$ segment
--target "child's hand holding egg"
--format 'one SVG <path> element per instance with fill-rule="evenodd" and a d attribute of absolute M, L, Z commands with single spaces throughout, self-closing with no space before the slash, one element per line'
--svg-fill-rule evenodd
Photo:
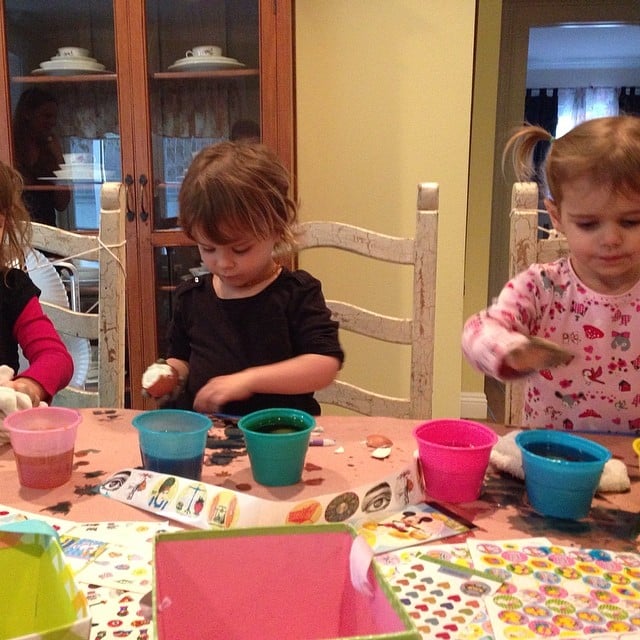
<path fill-rule="evenodd" d="M 164 361 L 157 361 L 147 368 L 142 377 L 142 382 L 143 394 L 156 400 L 165 399 L 170 399 L 178 387 L 180 383 L 179 377 L 175 369 L 169 365 Z"/>

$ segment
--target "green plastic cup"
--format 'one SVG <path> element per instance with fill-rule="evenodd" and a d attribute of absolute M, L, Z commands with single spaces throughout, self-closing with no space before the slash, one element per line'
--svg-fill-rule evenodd
<path fill-rule="evenodd" d="M 283 486 L 295 484 L 300 481 L 312 430 L 315 426 L 315 418 L 304 411 L 284 408 L 276 408 L 257 411 L 244 416 L 239 420 L 238 425 L 244 436 L 252 472 L 256 482 L 266 486 Z"/>

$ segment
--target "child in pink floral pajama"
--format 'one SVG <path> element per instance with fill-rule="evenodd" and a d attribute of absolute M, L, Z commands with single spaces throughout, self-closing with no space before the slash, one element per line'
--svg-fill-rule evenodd
<path fill-rule="evenodd" d="M 555 229 L 565 235 L 571 255 L 551 263 L 532 265 L 508 282 L 493 305 L 466 320 L 462 338 L 462 349 L 471 364 L 489 376 L 504 380 L 526 377 L 524 426 L 573 430 L 631 432 L 640 428 L 640 117 L 622 116 L 587 120 L 556 141 L 541 127 L 527 125 L 519 129 L 506 144 L 505 155 L 512 151 L 517 180 L 530 180 L 533 174 L 532 152 L 537 142 L 553 140 L 545 162 L 545 176 L 549 197 L 544 200 Z"/>

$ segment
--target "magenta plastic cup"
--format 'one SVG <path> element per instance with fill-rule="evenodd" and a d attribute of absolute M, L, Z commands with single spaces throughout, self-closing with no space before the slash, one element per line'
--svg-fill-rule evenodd
<path fill-rule="evenodd" d="M 480 423 L 463 419 L 434 419 L 418 425 L 413 432 L 418 444 L 419 458 L 426 494 L 435 500 L 453 503 L 470 502 L 476 500 L 480 495 L 492 448 L 499 438 L 492 429 Z"/>
<path fill-rule="evenodd" d="M 63 485 L 71 479 L 75 445 L 78 426 L 81 421 L 81 416 L 77 410 L 63 407 L 38 407 L 12 413 L 4 418 L 4 425 L 8 431 L 16 462 L 19 480 L 23 487 L 39 489 L 49 489 Z"/>

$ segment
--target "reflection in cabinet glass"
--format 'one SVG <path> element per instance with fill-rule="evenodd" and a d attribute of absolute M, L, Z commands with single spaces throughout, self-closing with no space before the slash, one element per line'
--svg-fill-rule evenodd
<path fill-rule="evenodd" d="M 117 107 L 113 11 L 111 3 L 83 2 L 43 3 L 32 0 L 5 0 L 4 22 L 10 78 L 10 105 L 13 129 L 13 163 L 22 173 L 25 183 L 25 202 L 36 220 L 74 230 L 98 228 L 100 183 L 120 179 L 120 142 Z M 71 33 L 68 12 L 72 4 L 74 27 Z M 72 43 L 78 47 L 77 51 L 62 49 Z"/>

